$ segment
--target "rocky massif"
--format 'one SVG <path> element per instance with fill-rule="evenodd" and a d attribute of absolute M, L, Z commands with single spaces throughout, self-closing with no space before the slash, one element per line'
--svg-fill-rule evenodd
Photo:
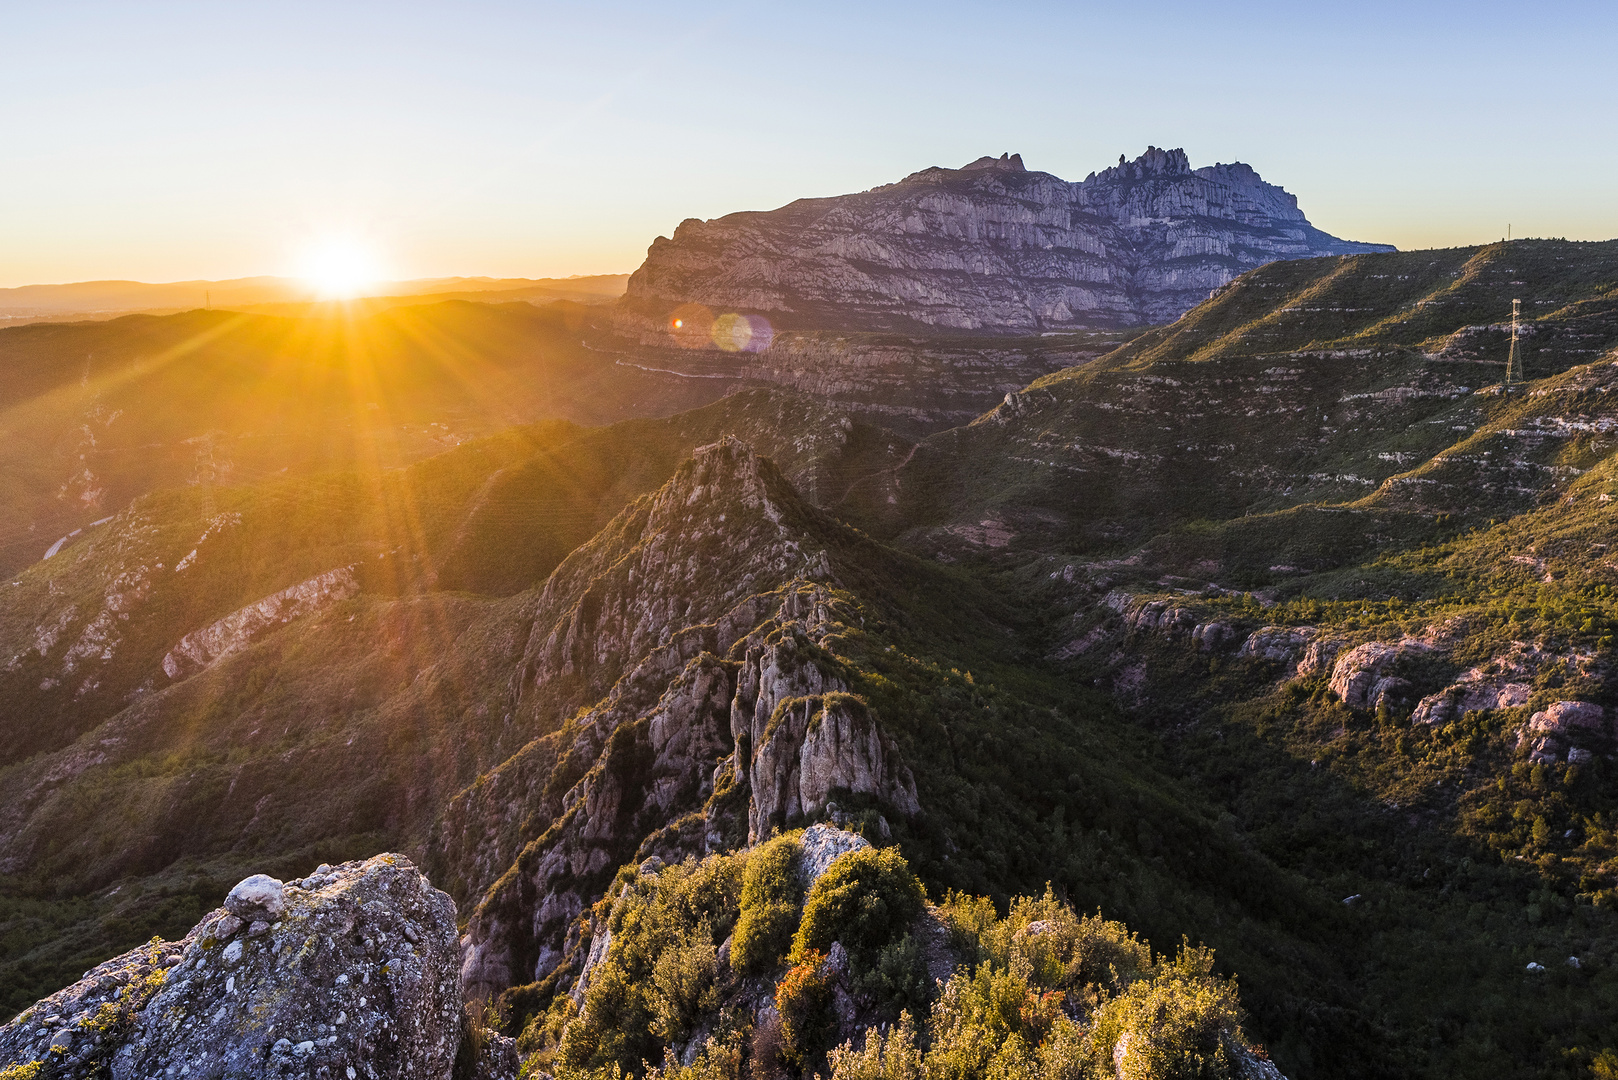
<path fill-rule="evenodd" d="M 1192 169 L 1184 151 L 1155 149 L 1075 183 L 1025 169 L 1019 156 L 986 157 L 959 169 L 930 168 L 864 193 L 797 201 L 774 211 L 738 213 L 710 221 L 686 220 L 670 238 L 657 238 L 620 304 L 622 326 L 648 343 L 673 344 L 718 317 L 761 315 L 773 329 L 938 330 L 1020 334 L 1170 322 L 1242 272 L 1273 260 L 1392 249 L 1333 238 L 1310 225 L 1294 197 L 1239 162 Z M 718 331 L 737 349 L 757 348 L 753 329 L 725 323 Z"/>
<path fill-rule="evenodd" d="M 541 596 L 518 679 L 517 713 L 535 713 L 538 728 L 607 693 L 556 734 L 526 748 L 455 800 L 437 837 L 436 859 L 477 894 L 488 888 L 468 925 L 464 976 L 469 987 L 487 994 L 550 977 L 562 961 L 576 920 L 625 861 L 655 856 L 671 861 L 737 846 L 776 827 L 819 814 L 835 791 L 866 796 L 900 813 L 917 812 L 915 785 L 893 745 L 822 657 L 826 633 L 844 626 L 834 615 L 836 529 L 800 500 L 775 470 L 732 439 L 704 448 L 660 494 L 558 567 Z M 537 837 L 536 810 L 549 819 Z M 545 798 L 534 799 L 544 770 Z M 723 520 L 724 543 L 711 531 Z"/>

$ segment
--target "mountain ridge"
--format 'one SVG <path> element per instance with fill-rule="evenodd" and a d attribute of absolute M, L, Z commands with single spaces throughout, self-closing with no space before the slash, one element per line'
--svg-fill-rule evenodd
<path fill-rule="evenodd" d="M 1019 158 L 981 159 L 962 169 L 927 168 L 892 184 L 845 196 L 798 200 L 776 210 L 740 212 L 706 222 L 688 218 L 670 238 L 655 239 L 619 305 L 622 327 L 648 344 L 670 339 L 662 320 L 682 304 L 703 305 L 711 317 L 725 312 L 762 315 L 780 328 L 1030 333 L 1168 323 L 1239 273 L 1271 259 L 1389 250 L 1388 246 L 1341 241 L 1312 228 L 1290 195 L 1239 163 L 1192 170 L 1183 151 L 1151 148 L 1142 157 L 1074 183 L 1024 168 Z"/>
<path fill-rule="evenodd" d="M 1521 243 L 1278 262 L 1247 272 L 1178 320 L 1013 391 L 971 423 L 911 441 L 866 426 L 855 403 L 754 389 L 686 414 L 586 431 L 559 424 L 474 442 L 409 467 L 341 516 L 320 500 L 294 514 L 297 478 L 216 490 L 214 514 L 241 514 L 215 535 L 198 490 L 160 492 L 19 575 L 0 614 L 10 758 L 1 770 L 3 986 L 22 1005 L 151 934 L 183 932 L 247 869 L 285 874 L 386 850 L 403 851 L 453 896 L 465 925 L 461 978 L 535 1068 L 572 1080 L 670 1054 L 660 1072 L 816 1070 L 826 1030 L 908 1058 L 900 1010 L 912 1011 L 916 1052 L 939 1064 L 976 985 L 1005 987 L 1017 1019 L 994 1042 L 1050 1056 L 1062 1021 L 1087 1023 L 1107 1053 L 1065 1075 L 1113 1077 L 1131 1060 L 1086 979 L 1016 978 L 1012 963 L 1052 974 L 1095 954 L 1046 952 L 1098 908 L 1160 956 L 1188 937 L 1178 971 L 1240 975 L 1246 1030 L 1291 1077 L 1580 1077 L 1616 1042 L 1618 878 L 1618 571 L 1609 554 L 1618 486 L 1618 258 L 1611 244 Z M 1113 1001 L 1166 990 L 1174 975 L 1134 978 L 1127 932 L 1084 923 L 1119 966 Z M 840 891 L 793 883 L 802 852 L 834 828 L 859 833 L 828 872 Z M 1525 302 L 1522 386 L 1501 387 L 1511 299 Z M 206 639 L 201 670 L 160 665 L 176 643 Z M 895 336 L 882 347 L 919 364 L 932 343 Z M 1009 155 L 974 171 L 1016 175 Z"/>

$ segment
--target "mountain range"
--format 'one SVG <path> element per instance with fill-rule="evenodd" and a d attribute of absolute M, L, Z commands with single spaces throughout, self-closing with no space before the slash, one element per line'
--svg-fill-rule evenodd
<path fill-rule="evenodd" d="M 172 937 L 202 958 L 232 884 L 261 872 L 311 891 L 383 851 L 406 854 L 457 909 L 459 989 L 478 1004 L 462 1045 L 507 1047 L 528 1075 L 605 1076 L 621 1071 L 736 1076 L 986 1075 L 1312 1077 L 1585 1077 L 1618 1060 L 1618 777 L 1614 776 L 1618 565 L 1608 561 L 1618 477 L 1618 243 L 1517 242 L 1464 249 L 1324 255 L 1239 268 L 1172 322 L 1064 334 L 927 332 L 923 309 L 903 332 L 789 326 L 762 352 L 624 339 L 639 293 L 617 308 L 449 303 L 381 310 L 342 337 L 329 316 L 185 315 L 0 331 L 13 392 L 6 481 L 49 506 L 16 433 L 80 427 L 96 407 L 141 427 L 123 448 L 122 480 L 46 561 L 19 546 L 0 600 L 0 1001 L 22 1014 L 0 1031 L 0 1049 L 45 1047 L 55 1036 L 32 1003 L 67 986 L 88 1002 L 109 958 L 148 974 Z M 272 440 L 255 470 L 202 477 L 189 413 L 243 445 L 272 405 L 309 429 Z M 1234 165 L 1191 174 L 1162 152 L 1077 186 L 1238 184 Z M 1049 186 L 1008 158 L 895 188 Z M 1505 383 L 1512 300 L 1522 300 L 1521 378 Z M 84 334 L 119 360 L 84 371 Z M 100 1061 L 89 1037 L 61 1043 L 71 1061 Z M 412 424 L 456 438 L 405 444 Z"/>
<path fill-rule="evenodd" d="M 1184 151 L 1154 148 L 1076 183 L 1025 168 L 1019 155 L 979 159 L 959 169 L 930 168 L 862 193 L 794 202 L 775 211 L 735 213 L 712 221 L 686 220 L 671 238 L 655 239 L 620 304 L 626 330 L 648 343 L 682 337 L 664 323 L 684 305 L 699 305 L 713 314 L 763 315 L 778 329 L 967 331 L 1009 334 L 1137 326 L 1170 322 L 1245 270 L 1278 259 L 1392 250 L 1389 246 L 1338 240 L 1311 226 L 1293 197 L 1241 163 L 1192 169 Z"/>

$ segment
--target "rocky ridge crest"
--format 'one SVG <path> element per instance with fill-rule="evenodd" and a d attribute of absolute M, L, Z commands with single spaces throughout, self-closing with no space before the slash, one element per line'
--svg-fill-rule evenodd
<path fill-rule="evenodd" d="M 915 781 L 868 706 L 849 691 L 829 643 L 855 618 L 839 595 L 838 547 L 852 537 L 801 499 L 773 467 L 732 438 L 702 448 L 658 494 L 637 504 L 557 569 L 539 597 L 514 690 L 518 710 L 544 729 L 546 717 L 572 716 L 564 725 L 530 744 L 454 798 L 432 843 L 432 863 L 477 902 L 463 939 L 463 978 L 471 994 L 493 993 L 571 970 L 563 962 L 581 948 L 578 919 L 621 865 L 655 856 L 670 860 L 738 847 L 776 827 L 815 816 L 842 790 L 873 797 L 901 816 L 919 811 Z"/>
<path fill-rule="evenodd" d="M 773 211 L 737 213 L 709 221 L 686 220 L 670 238 L 655 239 L 620 305 L 623 327 L 649 343 L 673 343 L 663 317 L 680 304 L 702 304 L 713 312 L 761 313 L 780 329 L 813 327 L 858 330 L 934 329 L 1019 334 L 1170 322 L 1241 273 L 1273 260 L 1391 250 L 1388 246 L 1341 241 L 1310 226 L 1295 198 L 1241 163 L 1192 170 L 1183 151 L 1151 148 L 1139 158 L 1074 183 L 1024 168 L 1019 155 L 980 159 L 960 169 L 931 168 L 860 194 L 800 200 Z"/>

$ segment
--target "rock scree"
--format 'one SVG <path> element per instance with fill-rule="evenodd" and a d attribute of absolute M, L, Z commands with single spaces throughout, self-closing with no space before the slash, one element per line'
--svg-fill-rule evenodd
<path fill-rule="evenodd" d="M 450 1077 L 460 1048 L 463 1012 L 455 905 L 402 855 L 384 854 L 362 861 L 320 867 L 307 877 L 284 883 L 258 873 L 237 884 L 224 903 L 178 942 L 153 941 L 98 966 L 73 985 L 45 999 L 0 1028 L 0 1069 L 44 1060 L 52 1078 L 108 1076 L 116 1080 L 303 1077 L 337 1080 Z"/>

